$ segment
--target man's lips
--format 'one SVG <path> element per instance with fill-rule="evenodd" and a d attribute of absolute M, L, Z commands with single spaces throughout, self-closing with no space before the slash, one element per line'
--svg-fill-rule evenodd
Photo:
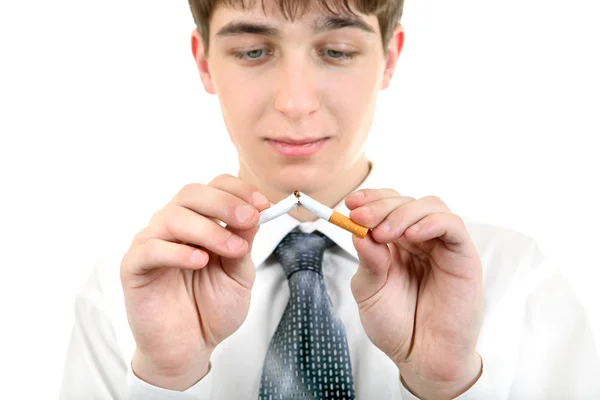
<path fill-rule="evenodd" d="M 313 155 L 320 151 L 325 145 L 329 138 L 314 139 L 310 138 L 300 139 L 295 139 L 283 138 L 281 139 L 266 139 L 267 144 L 280 154 L 287 157 L 308 157 Z"/>
<path fill-rule="evenodd" d="M 298 139 L 283 137 L 281 138 L 268 138 L 267 140 L 284 143 L 284 144 L 295 145 L 304 145 L 316 142 L 320 140 L 323 140 L 327 138 L 304 138 Z"/>

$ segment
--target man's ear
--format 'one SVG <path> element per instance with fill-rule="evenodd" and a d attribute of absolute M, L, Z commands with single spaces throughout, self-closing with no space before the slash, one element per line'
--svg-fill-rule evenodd
<path fill-rule="evenodd" d="M 395 29 L 391 39 L 390 40 L 388 45 L 387 52 L 386 62 L 382 84 L 382 90 L 387 88 L 389 85 L 395 70 L 398 59 L 403 47 L 404 43 L 404 30 L 402 25 L 398 24 Z"/>
<path fill-rule="evenodd" d="M 198 69 L 203 85 L 207 93 L 211 94 L 215 94 L 215 90 L 213 84 L 208 62 L 206 52 L 205 54 L 204 44 L 196 27 L 192 33 L 191 41 L 192 51 L 196 65 Z"/>

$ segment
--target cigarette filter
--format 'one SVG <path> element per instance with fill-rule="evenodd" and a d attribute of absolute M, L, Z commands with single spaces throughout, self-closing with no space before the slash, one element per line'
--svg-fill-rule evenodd
<path fill-rule="evenodd" d="M 356 223 L 349 218 L 335 211 L 334 210 L 329 220 L 332 223 L 352 233 L 361 238 L 363 238 L 367 235 L 369 228 L 363 226 Z"/>
<path fill-rule="evenodd" d="M 356 223 L 349 218 L 335 211 L 311 198 L 303 193 L 299 193 L 298 199 L 301 205 L 319 217 L 328 221 L 352 233 L 361 238 L 363 238 L 367 235 L 369 228 L 363 226 Z"/>
<path fill-rule="evenodd" d="M 269 208 L 260 212 L 259 219 L 259 225 L 269 221 L 287 213 L 291 210 L 298 205 L 298 198 L 293 194 L 292 194 Z"/>

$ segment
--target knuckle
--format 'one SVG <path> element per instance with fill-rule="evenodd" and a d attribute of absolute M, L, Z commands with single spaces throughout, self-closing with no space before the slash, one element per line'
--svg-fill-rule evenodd
<path fill-rule="evenodd" d="M 444 203 L 438 196 L 434 195 L 430 195 L 425 198 L 433 203 L 438 204 L 442 204 Z"/>
<path fill-rule="evenodd" d="M 188 183 L 180 190 L 177 196 L 178 199 L 184 199 L 193 197 L 193 196 L 200 188 L 204 186 L 203 184 L 197 183 Z"/>
<path fill-rule="evenodd" d="M 359 210 L 362 210 L 362 214 L 367 217 L 369 218 L 370 217 L 372 218 L 377 211 L 377 209 L 373 203 L 368 203 L 364 205 L 360 207 L 359 206 Z"/>
<path fill-rule="evenodd" d="M 165 210 L 163 214 L 163 218 L 160 219 L 161 227 L 166 233 L 173 237 L 177 237 L 177 233 L 179 229 L 178 211 L 176 207 L 170 207 Z"/>
<path fill-rule="evenodd" d="M 359 221 L 364 224 L 371 225 L 375 224 L 377 221 L 377 217 L 376 212 L 373 207 L 369 204 L 360 207 L 350 212 L 352 218 L 358 218 L 357 222 Z"/>
<path fill-rule="evenodd" d="M 463 218 L 460 216 L 456 214 L 452 214 L 452 216 L 456 222 L 458 224 L 463 227 L 466 227 L 466 224 Z"/>
<path fill-rule="evenodd" d="M 153 259 L 154 255 L 156 252 L 155 250 L 157 246 L 157 239 L 150 239 L 140 246 L 138 251 L 139 263 L 144 264 L 150 263 L 148 262 Z"/>
<path fill-rule="evenodd" d="M 132 265 L 130 252 L 127 252 L 122 259 L 120 264 L 119 273 L 119 277 L 122 284 L 125 285 L 128 279 L 132 269 Z"/>
<path fill-rule="evenodd" d="M 156 211 L 151 217 L 148 222 L 148 226 L 141 231 L 139 232 L 141 233 L 148 230 L 149 227 L 155 225 L 157 221 L 160 221 L 163 217 L 164 212 L 165 208 Z"/>
<path fill-rule="evenodd" d="M 405 225 L 405 219 L 403 214 L 399 213 L 396 213 L 389 216 L 389 221 L 391 229 L 390 228 L 391 232 L 396 233 Z"/>
<path fill-rule="evenodd" d="M 221 174 L 214 178 L 209 184 L 210 185 L 214 185 L 231 179 L 234 178 L 236 178 L 229 174 Z"/>
<path fill-rule="evenodd" d="M 402 225 L 405 218 L 404 219 L 404 214 L 401 209 L 397 208 L 387 216 L 384 220 L 386 220 L 389 224 L 391 229 L 390 230 L 391 232 L 396 233 L 397 229 L 398 231 Z"/>
<path fill-rule="evenodd" d="M 148 226 L 147 226 L 135 234 L 131 242 L 131 245 L 140 245 L 146 242 L 149 238 L 150 227 Z"/>
<path fill-rule="evenodd" d="M 126 270 L 129 269 L 129 265 L 131 264 L 132 253 L 133 253 L 136 247 L 137 246 L 130 246 L 123 256 L 120 263 L 120 270 L 122 273 Z"/>

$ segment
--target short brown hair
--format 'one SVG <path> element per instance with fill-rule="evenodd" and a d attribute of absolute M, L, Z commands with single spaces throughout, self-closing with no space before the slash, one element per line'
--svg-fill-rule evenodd
<path fill-rule="evenodd" d="M 293 20 L 298 12 L 304 13 L 308 8 L 314 2 L 333 14 L 337 14 L 340 9 L 354 15 L 352 7 L 361 13 L 369 15 L 373 13 L 378 19 L 384 51 L 386 51 L 387 45 L 393 34 L 395 28 L 402 16 L 404 0 L 275 0 L 279 9 L 287 20 Z M 216 7 L 220 5 L 245 8 L 254 5 L 256 0 L 249 0 L 249 5 L 246 0 L 188 0 L 195 23 L 203 41 L 206 53 L 208 53 L 209 43 L 209 22 Z M 260 0 L 264 11 L 265 9 L 264 0 Z"/>

